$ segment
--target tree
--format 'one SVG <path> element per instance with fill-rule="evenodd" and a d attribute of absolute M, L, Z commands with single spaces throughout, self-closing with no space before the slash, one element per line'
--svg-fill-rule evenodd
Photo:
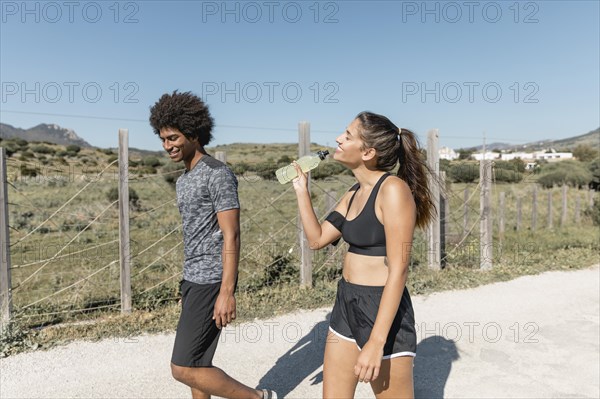
<path fill-rule="evenodd" d="M 595 190 L 600 190 L 600 156 L 592 161 L 588 164 L 588 169 L 592 175 L 592 180 L 590 184 L 590 187 Z"/>
<path fill-rule="evenodd" d="M 469 160 L 474 151 L 473 150 L 465 149 L 461 149 L 458 149 L 459 158 L 457 159 L 462 160 Z"/>
<path fill-rule="evenodd" d="M 580 144 L 573 150 L 573 156 L 582 162 L 588 162 L 599 156 L 599 152 L 590 146 L 586 145 Z"/>

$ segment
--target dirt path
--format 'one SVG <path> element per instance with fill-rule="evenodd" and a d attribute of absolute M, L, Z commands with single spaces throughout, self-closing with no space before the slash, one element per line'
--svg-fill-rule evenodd
<path fill-rule="evenodd" d="M 418 353 L 415 362 L 415 385 L 417 398 L 481 398 L 600 397 L 600 269 L 597 265 L 581 271 L 551 272 L 467 290 L 446 292 L 413 297 L 418 329 Z M 51 350 L 23 354 L 0 360 L 0 398 L 190 398 L 189 390 L 171 379 L 169 365 L 173 334 L 136 337 L 130 340 L 107 340 L 95 343 L 79 342 Z M 258 320 L 228 328 L 222 335 L 214 363 L 247 384 L 274 387 L 283 398 L 317 398 L 321 396 L 322 358 L 329 308 L 292 314 L 268 320 Z M 373 398 L 368 386 L 359 385 L 356 398 Z"/>

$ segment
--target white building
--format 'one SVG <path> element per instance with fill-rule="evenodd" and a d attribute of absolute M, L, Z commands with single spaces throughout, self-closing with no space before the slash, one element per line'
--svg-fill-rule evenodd
<path fill-rule="evenodd" d="M 502 153 L 501 156 L 501 160 L 510 161 L 508 160 L 518 159 L 525 160 L 534 159 L 532 153 L 520 152 L 514 152 L 512 153 Z"/>
<path fill-rule="evenodd" d="M 572 159 L 574 155 L 570 152 L 554 152 L 552 149 L 552 152 L 539 151 L 533 153 L 533 159 L 537 159 L 538 160 L 543 159 L 549 161 L 549 162 L 562 160 L 567 159 Z"/>
<path fill-rule="evenodd" d="M 534 167 L 535 161 L 542 160 L 546 160 L 549 162 L 559 161 L 567 159 L 573 159 L 573 154 L 570 152 L 557 152 L 553 149 L 545 150 L 533 152 L 520 152 L 500 153 L 488 151 L 485 154 L 485 160 L 499 159 L 505 161 L 509 161 L 515 159 L 520 159 L 524 161 L 526 165 L 526 169 L 531 169 Z M 484 153 L 472 153 L 471 158 L 479 161 L 484 158 Z M 445 159 L 457 159 L 455 158 L 443 158 L 442 153 L 442 149 L 440 149 L 440 158 Z"/>
<path fill-rule="evenodd" d="M 454 160 L 459 158 L 459 154 L 456 153 L 456 151 L 448 147 L 443 146 L 445 147 L 442 147 L 438 150 L 439 158 L 442 159 L 450 160 Z"/>
<path fill-rule="evenodd" d="M 501 154 L 496 152 L 486 151 L 484 155 L 484 153 L 472 153 L 471 157 L 479 161 L 485 158 L 487 160 L 495 159 L 499 159 Z"/>

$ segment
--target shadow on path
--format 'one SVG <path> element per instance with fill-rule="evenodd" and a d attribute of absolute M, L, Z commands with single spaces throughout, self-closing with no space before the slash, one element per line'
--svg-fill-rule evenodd
<path fill-rule="evenodd" d="M 275 365 L 259 380 L 258 387 L 267 387 L 276 391 L 279 398 L 284 398 L 307 378 L 322 366 L 330 314 L 325 319 L 317 324 L 288 351 L 276 361 Z M 460 359 L 455 342 L 440 336 L 434 336 L 422 340 L 417 347 L 417 354 L 414 364 L 415 398 L 444 399 L 444 389 L 450 374 L 453 361 Z M 311 377 L 311 386 L 322 383 L 322 371 Z"/>
<path fill-rule="evenodd" d="M 318 323 L 287 352 L 277 360 L 275 364 L 261 379 L 258 385 L 260 387 L 267 387 L 276 391 L 279 398 L 283 398 L 296 388 L 303 381 L 323 365 L 323 357 L 329 322 L 330 312 L 324 320 Z M 322 371 L 312 378 L 311 386 L 322 382 Z"/>
<path fill-rule="evenodd" d="M 441 336 L 435 336 L 424 339 L 417 345 L 417 354 L 414 363 L 415 398 L 441 399 L 444 398 L 444 391 L 451 369 L 453 361 L 457 360 L 459 356 L 455 342 L 447 339 Z"/>

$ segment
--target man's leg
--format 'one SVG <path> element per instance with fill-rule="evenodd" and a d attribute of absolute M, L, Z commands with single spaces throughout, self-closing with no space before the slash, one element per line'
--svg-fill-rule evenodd
<path fill-rule="evenodd" d="M 202 285 L 184 281 L 182 285 L 182 311 L 177 329 L 171 363 L 172 374 L 175 379 L 192 388 L 192 397 L 206 399 L 212 395 L 216 395 L 226 398 L 262 398 L 262 392 L 244 385 L 230 377 L 221 370 L 212 365 L 212 360 L 219 341 L 220 332 L 212 318 L 212 312 L 220 287 L 220 283 Z"/>
<path fill-rule="evenodd" d="M 192 394 L 193 398 L 206 399 L 213 395 L 234 399 L 238 398 L 242 399 L 247 398 L 253 398 L 262 399 L 263 395 L 261 391 L 249 387 L 232 378 L 217 367 L 183 367 L 171 364 L 172 375 L 175 379 L 192 388 Z"/>

